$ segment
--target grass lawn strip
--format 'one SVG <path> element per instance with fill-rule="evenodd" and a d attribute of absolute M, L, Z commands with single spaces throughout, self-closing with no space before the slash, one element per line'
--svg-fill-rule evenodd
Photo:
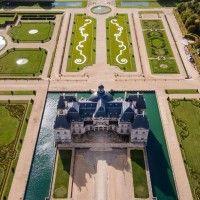
<path fill-rule="evenodd" d="M 133 48 L 131 38 L 130 30 L 129 26 L 128 15 L 124 14 L 119 14 L 114 17 L 109 18 L 106 20 L 107 38 L 107 60 L 108 64 L 116 66 L 118 66 L 121 70 L 129 72 L 130 71 L 136 71 L 136 66 L 133 52 Z"/>
<path fill-rule="evenodd" d="M 164 91 L 168 94 L 198 94 L 198 92 L 199 94 L 198 89 L 169 89 Z"/>
<path fill-rule="evenodd" d="M 0 75 L 6 76 L 4 75 L 11 76 L 37 76 L 41 74 L 45 63 L 47 51 L 43 49 L 9 49 L 11 50 L 7 50 L 4 54 L 0 56 Z M 20 59 L 27 59 L 28 61 L 27 63 L 20 65 L 19 66 L 16 62 Z"/>
<path fill-rule="evenodd" d="M 136 198 L 148 198 L 149 196 L 147 181 L 145 165 L 144 159 L 143 150 L 142 150 L 135 149 L 130 151 L 131 157 L 132 170 L 133 178 L 134 193 Z"/>
<path fill-rule="evenodd" d="M 187 173 L 190 185 L 193 195 L 194 200 L 198 200 L 200 197 L 200 170 L 199 166 L 200 160 L 200 150 L 199 146 L 200 142 L 200 120 L 199 122 L 200 116 L 200 100 L 172 100 L 168 103 L 170 103 L 170 107 L 174 123 L 182 154 Z"/>
<path fill-rule="evenodd" d="M 67 198 L 68 194 L 68 189 L 70 173 L 71 160 L 72 152 L 71 150 L 59 150 L 58 153 L 58 158 L 57 165 L 56 176 L 54 186 L 54 190 L 53 197 L 56 198 Z"/>
<path fill-rule="evenodd" d="M 9 193 L 13 178 L 15 170 L 21 149 L 23 141 L 25 135 L 29 117 L 32 109 L 32 104 L 27 101 L 11 101 L 10 103 L 6 103 L 2 101 L 0 101 L 0 110 L 1 114 L 0 125 L 1 132 L 0 139 L 1 137 L 0 150 L 0 160 L 1 158 L 0 167 L 0 198 L 3 199 L 7 199 Z"/>
<path fill-rule="evenodd" d="M 74 23 L 72 31 L 71 42 L 71 44 L 68 57 L 67 69 L 66 70 L 71 72 L 75 72 L 80 70 L 87 66 L 91 66 L 95 63 L 96 33 L 96 21 L 94 18 L 87 16 L 83 14 L 76 14 L 74 18 Z"/>
<path fill-rule="evenodd" d="M 0 91 L 0 95 L 36 95 L 36 91 L 32 91 L 26 90 L 28 91 L 23 90 L 21 91 Z"/>
<path fill-rule="evenodd" d="M 49 21 L 50 22 L 22 22 L 18 24 L 18 25 L 11 28 L 9 32 L 10 37 L 12 38 L 14 42 L 46 42 L 50 40 L 51 39 L 54 27 L 54 23 Z M 39 32 L 33 33 L 31 35 L 31 31 L 32 31 L 35 30 Z"/>
<path fill-rule="evenodd" d="M 152 73 L 159 74 L 174 74 L 179 73 L 179 70 L 176 61 L 174 57 L 173 52 L 171 47 L 163 25 L 161 20 L 141 20 L 141 23 L 143 31 L 144 38 L 150 65 Z"/>

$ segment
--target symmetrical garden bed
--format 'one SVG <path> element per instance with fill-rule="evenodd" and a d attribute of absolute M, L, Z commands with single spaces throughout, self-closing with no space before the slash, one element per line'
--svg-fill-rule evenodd
<path fill-rule="evenodd" d="M 32 104 L 27 101 L 7 101 L 9 102 L 4 101 L 0 101 L 0 117 L 1 115 L 0 122 L 0 199 L 7 199 L 12 182 L 15 170 L 20 152 L 25 134 L 28 121 L 32 108 Z"/>
<path fill-rule="evenodd" d="M 200 170 L 199 166 L 200 160 L 200 151 L 199 147 L 200 141 L 200 101 L 198 100 L 172 100 L 168 103 L 170 104 L 171 112 L 173 117 L 174 123 L 182 154 L 187 173 L 189 181 L 193 195 L 193 198 L 196 200 L 200 198 Z"/>
<path fill-rule="evenodd" d="M 117 14 L 116 16 L 108 18 L 106 21 L 107 39 L 107 60 L 108 64 L 116 66 L 118 66 L 121 70 L 126 71 L 136 71 L 136 66 L 133 51 L 133 47 L 131 39 L 130 29 L 129 26 L 128 15 L 124 14 Z"/>
<path fill-rule="evenodd" d="M 53 197 L 56 198 L 67 198 L 68 196 L 68 189 L 69 181 L 70 171 L 71 161 L 72 151 L 70 150 L 61 150 L 59 151 L 58 152 L 57 168 L 56 173 L 54 186 Z"/>
<path fill-rule="evenodd" d="M 74 18 L 74 24 L 73 26 L 71 40 L 67 66 L 66 71 L 75 72 L 80 70 L 87 66 L 92 66 L 95 62 L 96 42 L 96 21 L 94 18 L 87 16 L 83 14 L 76 14 Z"/>
<path fill-rule="evenodd" d="M 147 181 L 145 165 L 144 157 L 143 152 L 143 150 L 142 150 L 135 149 L 130 151 L 131 158 L 132 170 L 133 178 L 133 182 L 135 198 L 148 198 L 149 196 Z"/>
<path fill-rule="evenodd" d="M 9 32 L 10 37 L 11 37 L 14 42 L 41 42 L 41 43 L 49 41 L 51 39 L 54 27 L 54 26 L 53 22 L 49 22 L 21 22 L 16 26 L 12 27 Z"/>
<path fill-rule="evenodd" d="M 41 74 L 45 63 L 47 53 L 46 50 L 40 48 L 38 49 L 17 49 L 13 48 L 8 50 L 2 55 L 0 57 L 0 75 L 7 76 L 37 76 Z"/>
<path fill-rule="evenodd" d="M 151 69 L 152 73 L 160 74 L 164 73 L 169 74 L 179 73 L 179 70 L 175 59 L 169 42 L 161 20 L 141 20 L 142 27 L 148 56 Z"/>

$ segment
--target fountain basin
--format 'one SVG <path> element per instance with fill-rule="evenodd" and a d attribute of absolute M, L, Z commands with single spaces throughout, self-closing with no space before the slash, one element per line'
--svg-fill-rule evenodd
<path fill-rule="evenodd" d="M 94 14 L 100 14 L 98 15 L 106 14 L 110 12 L 111 12 L 111 8 L 107 6 L 99 5 L 97 6 L 95 6 L 91 8 L 91 12 Z"/>

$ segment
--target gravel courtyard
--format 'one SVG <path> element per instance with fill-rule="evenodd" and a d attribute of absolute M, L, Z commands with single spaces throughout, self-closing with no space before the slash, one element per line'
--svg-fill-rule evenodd
<path fill-rule="evenodd" d="M 74 169 L 73 179 L 72 194 L 72 199 L 75 200 L 126 200 L 131 199 L 133 195 L 132 182 L 131 168 L 127 160 L 127 151 L 119 149 L 111 149 L 108 151 L 95 151 L 87 149 L 83 149 L 79 150 L 76 150 L 75 156 Z"/>

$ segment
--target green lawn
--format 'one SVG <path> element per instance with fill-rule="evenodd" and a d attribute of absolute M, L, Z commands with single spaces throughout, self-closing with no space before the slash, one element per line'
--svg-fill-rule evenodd
<path fill-rule="evenodd" d="M 200 101 L 198 100 L 172 100 L 168 103 L 170 103 L 170 107 L 175 126 L 178 139 L 180 144 L 180 148 L 181 150 L 189 181 L 193 195 L 194 200 L 198 200 L 200 197 L 200 192 L 199 194 L 200 188 L 200 170 L 199 166 L 200 160 L 200 150 L 199 146 L 200 142 Z"/>
<path fill-rule="evenodd" d="M 169 89 L 164 91 L 168 94 L 198 94 L 199 93 L 197 89 Z"/>
<path fill-rule="evenodd" d="M 170 58 L 172 59 L 161 60 L 153 59 L 149 59 L 150 67 L 151 67 L 151 71 L 156 74 L 174 74 L 179 73 L 179 72 L 176 62 L 174 58 Z"/>
<path fill-rule="evenodd" d="M 148 198 L 149 196 L 147 181 L 146 175 L 145 164 L 144 159 L 143 150 L 142 150 L 135 149 L 130 151 L 132 167 L 133 183 L 134 189 L 134 193 L 136 198 Z"/>
<path fill-rule="evenodd" d="M 175 74 L 179 73 L 179 70 L 175 59 L 173 53 L 172 49 L 165 31 L 161 20 L 141 20 L 141 23 L 143 31 L 144 38 L 150 65 L 152 73 L 161 74 L 165 73 L 166 74 Z"/>
<path fill-rule="evenodd" d="M 9 34 L 10 36 L 13 40 L 15 42 L 19 41 L 20 42 L 46 42 L 50 40 L 51 39 L 54 27 L 54 24 L 51 22 L 21 22 L 23 23 L 20 23 L 16 26 L 12 27 L 9 31 Z M 35 34 L 30 34 L 29 31 L 31 30 L 35 30 L 39 31 Z"/>
<path fill-rule="evenodd" d="M 94 18 L 87 16 L 83 14 L 76 14 L 74 18 L 74 24 L 73 26 L 71 40 L 67 66 L 66 71 L 73 72 L 79 71 L 80 70 L 87 66 L 91 66 L 95 63 L 96 47 L 96 21 Z"/>
<path fill-rule="evenodd" d="M 8 103 L 6 103 L 2 101 L 0 101 L 0 117 L 1 115 L 0 122 L 0 199 L 7 199 L 12 182 L 19 155 L 20 153 L 23 141 L 26 131 L 28 120 L 24 120 L 29 118 L 32 107 L 32 104 L 27 101 L 23 102 L 15 101 Z"/>
<path fill-rule="evenodd" d="M 56 177 L 54 185 L 54 190 L 53 197 L 56 198 L 67 198 L 68 194 L 68 192 L 69 178 L 70 174 L 71 158 L 72 154 L 71 150 L 62 150 L 58 151 L 58 160 L 57 164 Z"/>
<path fill-rule="evenodd" d="M 106 20 L 107 38 L 107 60 L 108 64 L 112 65 L 117 66 L 122 70 L 127 72 L 132 71 L 136 71 L 136 66 L 133 51 L 133 46 L 131 38 L 129 23 L 128 19 L 128 15 L 124 14 L 118 14 L 117 16 L 111 17 Z"/>
<path fill-rule="evenodd" d="M 46 57 L 47 52 L 43 49 L 10 49 L 2 55 L 0 57 L 0 75 L 7 76 L 37 76 L 41 74 L 45 63 Z M 23 58 L 28 59 L 28 61 L 26 64 L 20 65 L 19 65 L 16 63 L 18 59 L 20 59 Z"/>

